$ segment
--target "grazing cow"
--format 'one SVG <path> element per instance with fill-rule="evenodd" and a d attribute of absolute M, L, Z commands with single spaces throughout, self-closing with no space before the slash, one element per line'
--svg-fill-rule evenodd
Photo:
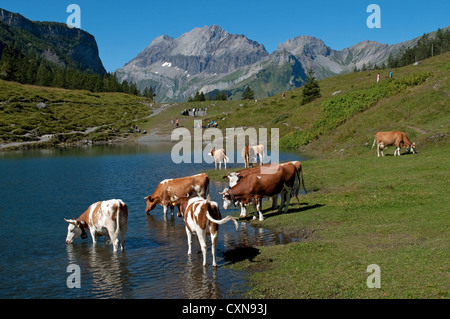
<path fill-rule="evenodd" d="M 393 145 L 397 146 L 394 152 L 394 157 L 396 154 L 400 157 L 400 148 L 407 148 L 407 152 L 413 151 L 411 152 L 415 153 L 415 143 L 411 142 L 404 132 L 396 131 L 392 131 L 388 132 L 377 132 L 373 143 L 372 148 L 377 144 L 377 154 L 379 158 L 381 149 L 381 155 L 384 157 L 383 150 L 389 146 Z"/>
<path fill-rule="evenodd" d="M 193 232 L 197 235 L 201 247 L 203 258 L 203 266 L 206 266 L 206 253 L 207 249 L 206 244 L 206 234 L 208 228 L 211 238 L 211 249 L 213 261 L 212 266 L 217 268 L 216 259 L 216 249 L 219 225 L 231 221 L 235 222 L 236 230 L 238 229 L 238 224 L 235 218 L 228 216 L 222 219 L 217 202 L 210 201 L 209 194 L 206 200 L 200 197 L 194 197 L 183 203 L 184 218 L 188 244 L 188 255 L 191 255 L 192 237 Z"/>
<path fill-rule="evenodd" d="M 175 205 L 179 208 L 178 216 L 181 216 L 181 212 L 179 199 L 199 196 L 204 198 L 206 195 L 209 183 L 209 176 L 205 173 L 195 175 L 186 177 L 171 179 L 166 179 L 160 182 L 152 195 L 145 197 L 146 203 L 146 213 L 149 213 L 159 203 L 163 208 L 164 214 L 167 214 L 168 206 L 170 206 L 172 210 Z"/>
<path fill-rule="evenodd" d="M 120 238 L 121 250 L 123 251 L 125 245 L 128 221 L 128 207 L 121 199 L 112 199 L 110 200 L 97 202 L 91 205 L 81 216 L 76 219 L 64 219 L 69 223 L 66 244 L 70 244 L 76 239 L 81 236 L 82 239 L 87 238 L 86 230 L 90 231 L 93 242 L 93 244 L 97 244 L 97 237 L 100 236 L 105 235 L 105 242 L 107 242 L 109 238 L 115 252 L 118 250 L 119 240 L 119 231 L 120 233 Z"/>
<path fill-rule="evenodd" d="M 260 160 L 260 164 L 263 165 L 264 157 L 264 145 L 260 144 L 261 145 L 251 146 L 245 145 L 242 151 L 241 152 L 242 157 L 244 158 L 245 168 L 246 168 L 250 167 L 250 163 L 251 163 L 253 167 L 253 163 L 257 163 L 257 157 L 259 154 Z"/>
<path fill-rule="evenodd" d="M 221 169 L 221 164 L 223 160 L 224 163 L 224 167 L 226 170 L 226 164 L 229 160 L 230 159 L 226 156 L 225 151 L 223 148 L 215 150 L 215 148 L 213 148 L 208 155 L 210 155 L 213 157 L 215 165 L 215 169 L 217 169 L 217 163 L 219 163 L 219 169 Z"/>
<path fill-rule="evenodd" d="M 256 219 L 259 213 L 259 220 L 262 221 L 264 219 L 262 214 L 261 207 L 262 198 L 276 196 L 281 193 L 281 203 L 278 212 L 280 213 L 284 208 L 284 212 L 288 211 L 289 204 L 293 187 L 295 183 L 296 175 L 298 175 L 295 165 L 277 165 L 277 168 L 275 172 L 270 174 L 249 174 L 241 178 L 237 184 L 230 188 L 225 188 L 223 192 L 219 193 L 223 195 L 223 206 L 225 210 L 232 204 L 234 205 L 239 204 L 242 206 L 253 205 L 255 209 L 255 215 L 252 219 Z"/>

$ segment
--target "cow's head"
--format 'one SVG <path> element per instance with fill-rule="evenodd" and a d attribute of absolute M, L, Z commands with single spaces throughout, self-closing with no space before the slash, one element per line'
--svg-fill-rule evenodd
<path fill-rule="evenodd" d="M 410 154 L 411 152 L 415 154 L 415 149 L 416 145 L 414 141 L 413 143 L 411 143 L 409 147 L 408 146 L 407 150 Z"/>
<path fill-rule="evenodd" d="M 233 203 L 230 189 L 229 188 L 225 188 L 223 192 L 219 192 L 220 195 L 221 193 L 223 200 L 223 205 L 224 209 L 228 209 Z"/>
<path fill-rule="evenodd" d="M 146 207 L 145 212 L 148 213 L 155 208 L 155 206 L 160 202 L 156 199 L 158 198 L 154 198 L 150 195 L 144 198 L 146 201 Z"/>
<path fill-rule="evenodd" d="M 66 244 L 70 244 L 76 239 L 81 236 L 82 240 L 83 239 L 87 238 L 87 235 L 84 229 L 84 224 L 81 222 L 75 219 L 65 219 L 65 221 L 69 223 L 68 227 L 68 231 L 66 239 Z"/>
<path fill-rule="evenodd" d="M 228 176 L 223 176 L 223 179 L 226 180 L 228 179 L 229 181 L 229 186 L 231 187 L 235 186 L 242 177 L 242 176 L 238 175 L 240 174 L 236 172 L 232 172 L 227 175 Z"/>
<path fill-rule="evenodd" d="M 215 149 L 215 148 L 214 146 L 208 154 L 209 155 L 213 157 L 214 157 Z"/>

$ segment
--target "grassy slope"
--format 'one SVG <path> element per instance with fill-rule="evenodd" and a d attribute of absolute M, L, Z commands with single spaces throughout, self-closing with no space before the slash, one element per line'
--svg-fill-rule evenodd
<path fill-rule="evenodd" d="M 17 83 L 0 80 L 0 141 L 5 143 L 29 141 L 37 141 L 38 137 L 47 134 L 54 134 L 63 133 L 50 143 L 58 143 L 63 140 L 68 141 L 80 139 L 109 140 L 128 133 L 131 126 L 142 124 L 138 119 L 144 118 L 153 112 L 145 99 L 127 94 L 117 93 L 92 93 L 88 91 L 68 90 L 56 88 L 47 88 L 29 85 L 22 85 Z M 82 134 L 87 128 L 98 127 L 92 134 Z M 45 102 L 47 107 L 43 110 L 37 107 L 38 102 Z M 118 129 L 119 133 L 113 133 L 110 128 Z"/>
<path fill-rule="evenodd" d="M 252 288 L 248 297 L 257 298 L 448 298 L 450 289 L 450 248 L 450 215 L 448 209 L 450 202 L 449 178 L 450 164 L 448 140 L 438 148 L 431 148 L 416 155 L 391 156 L 379 159 L 374 155 L 350 159 L 342 158 L 330 160 L 316 159 L 303 162 L 308 194 L 300 196 L 301 205 L 294 201 L 288 214 L 274 215 L 268 210 L 265 214 L 268 218 L 261 222 L 264 227 L 285 232 L 302 240 L 300 242 L 270 247 L 259 247 L 261 254 L 251 261 L 245 261 L 233 266 L 254 271 L 251 277 Z M 369 274 L 365 271 L 370 263 L 381 266 L 381 289 L 368 289 L 365 283 Z"/>
<path fill-rule="evenodd" d="M 449 101 L 448 92 L 450 91 L 448 77 L 450 70 L 450 52 L 425 61 L 417 66 L 409 66 L 393 70 L 394 78 L 400 81 L 407 79 L 415 74 L 431 74 L 425 83 L 406 87 L 399 92 L 370 105 L 363 111 L 353 115 L 345 122 L 307 145 L 300 146 L 300 150 L 315 156 L 332 155 L 339 153 L 357 154 L 364 154 L 369 151 L 376 131 L 387 130 L 401 130 L 406 132 L 420 147 L 424 146 L 430 137 L 448 132 L 448 125 L 450 114 L 446 111 Z M 306 105 L 300 105 L 302 88 L 286 92 L 286 99 L 282 99 L 280 95 L 260 100 L 256 104 L 252 101 L 212 101 L 176 104 L 161 113 L 159 118 L 150 122 L 148 128 L 157 127 L 159 131 L 169 133 L 172 128 L 168 124 L 171 118 L 180 117 L 182 125 L 191 129 L 193 125 L 193 118 L 180 116 L 180 112 L 186 108 L 208 108 L 208 115 L 202 119 L 218 121 L 219 128 L 242 127 L 274 127 L 279 128 L 282 146 L 297 133 L 308 132 L 322 117 L 322 104 L 333 97 L 334 92 L 341 91 L 336 97 L 344 97 L 348 94 L 377 89 L 376 78 L 376 70 L 338 76 L 320 81 L 322 97 Z M 389 70 L 380 70 L 382 81 L 386 83 Z"/>

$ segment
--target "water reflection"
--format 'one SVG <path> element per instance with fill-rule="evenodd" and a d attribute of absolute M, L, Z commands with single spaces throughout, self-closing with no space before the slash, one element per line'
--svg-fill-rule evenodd
<path fill-rule="evenodd" d="M 101 243 L 89 246 L 84 243 L 79 247 L 76 245 L 67 245 L 67 256 L 68 264 L 75 264 L 81 267 L 81 288 L 85 290 L 88 285 L 89 292 L 96 298 L 125 298 L 126 288 L 131 284 L 129 282 L 131 275 L 128 269 L 128 260 L 125 252 L 116 253 L 113 252 L 110 245 Z"/>
<path fill-rule="evenodd" d="M 239 260 L 251 259 L 260 253 L 256 246 L 278 244 L 292 242 L 291 238 L 277 234 L 260 227 L 254 227 L 243 221 L 239 222 L 240 228 L 236 230 L 233 223 L 228 223 L 220 226 L 216 258 L 217 258 L 218 268 L 211 267 L 212 259 L 209 232 L 207 236 L 207 267 L 202 266 L 202 256 L 198 240 L 194 234 L 192 255 L 187 254 L 188 248 L 184 220 L 169 213 L 165 216 L 154 212 L 146 216 L 148 236 L 157 243 L 157 253 L 153 256 L 159 259 L 158 263 L 172 269 L 170 283 L 177 287 L 160 287 L 160 294 L 181 298 L 224 298 L 225 292 L 223 287 L 225 283 L 230 283 L 230 271 L 222 267 Z M 234 285 L 244 285 L 244 279 L 233 277 Z M 177 290 L 175 294 L 171 289 Z M 179 268 L 173 265 L 181 265 Z"/>

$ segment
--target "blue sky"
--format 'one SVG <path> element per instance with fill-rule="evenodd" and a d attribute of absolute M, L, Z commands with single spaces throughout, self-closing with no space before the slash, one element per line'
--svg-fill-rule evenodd
<path fill-rule="evenodd" d="M 300 35 L 310 35 L 321 39 L 333 49 L 339 50 L 365 40 L 371 40 L 391 44 L 395 44 L 450 25 L 450 0 L 411 0 L 407 1 L 393 0 L 326 0 L 322 1 L 286 0 L 238 0 L 225 1 L 209 0 L 149 0 L 145 1 L 83 0 L 0 0 L 0 8 L 19 13 L 30 20 L 66 22 L 70 14 L 66 12 L 68 4 L 78 4 L 81 9 L 81 28 L 95 36 L 103 63 L 108 72 L 115 71 L 132 59 L 155 38 L 164 34 L 176 38 L 196 27 L 202 27 L 206 25 L 218 25 L 230 33 L 246 35 L 249 39 L 262 43 L 270 54 L 277 49 L 278 44 Z M 367 27 L 366 21 L 370 14 L 365 11 L 371 3 L 379 5 L 381 12 L 381 29 L 371 29 Z"/>

